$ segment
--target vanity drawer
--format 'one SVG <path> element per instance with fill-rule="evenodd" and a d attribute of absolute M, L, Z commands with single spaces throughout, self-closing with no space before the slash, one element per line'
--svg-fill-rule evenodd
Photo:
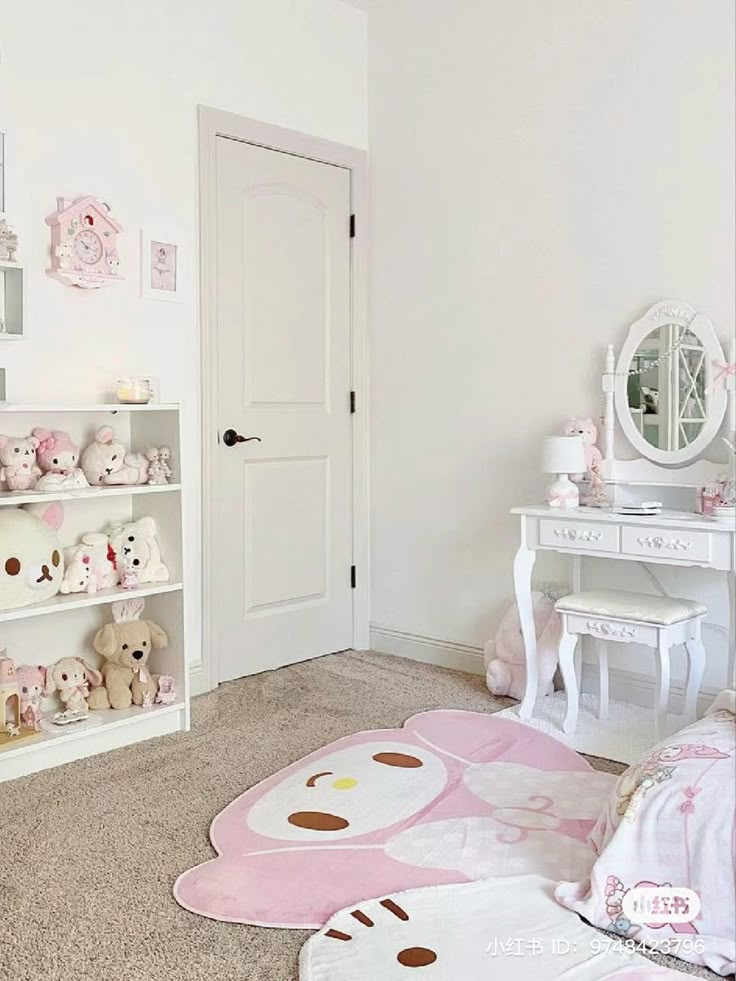
<path fill-rule="evenodd" d="M 542 518 L 539 527 L 539 545 L 562 549 L 566 547 L 577 550 L 588 549 L 592 551 L 619 552 L 619 527 L 615 524 L 568 520 L 557 520 Z"/>
<path fill-rule="evenodd" d="M 622 552 L 630 554 L 651 557 L 663 557 L 680 559 L 684 561 L 709 562 L 711 557 L 711 534 L 707 531 L 684 531 L 677 529 L 648 528 L 644 526 L 629 526 L 622 527 Z"/>

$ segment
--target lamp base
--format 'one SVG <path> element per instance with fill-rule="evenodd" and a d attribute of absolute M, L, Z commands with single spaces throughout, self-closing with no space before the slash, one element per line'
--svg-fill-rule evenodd
<path fill-rule="evenodd" d="M 577 485 L 569 479 L 568 474 L 558 474 L 549 485 L 547 489 L 547 502 L 550 507 L 566 510 L 575 509 L 579 507 L 579 491 Z"/>

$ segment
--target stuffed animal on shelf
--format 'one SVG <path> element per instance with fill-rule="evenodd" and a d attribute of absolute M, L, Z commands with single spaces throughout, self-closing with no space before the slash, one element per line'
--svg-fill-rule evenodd
<path fill-rule="evenodd" d="M 0 610 L 12 609 L 43 601 L 58 593 L 64 574 L 64 557 L 57 533 L 63 519 L 63 507 L 59 502 L 46 505 L 31 504 L 25 508 L 0 508 Z"/>
<path fill-rule="evenodd" d="M 77 465 L 79 458 L 79 448 L 65 431 L 51 431 L 38 427 L 33 429 L 33 435 L 38 441 L 36 459 L 42 473 L 36 484 L 36 489 L 46 491 L 61 489 L 72 489 L 88 487 L 89 484 L 83 472 Z"/>
<path fill-rule="evenodd" d="M 99 590 L 111 588 L 118 584 L 118 573 L 115 554 L 106 534 L 88 533 L 82 537 L 82 541 L 79 545 L 65 549 L 65 572 L 60 589 L 61 594 L 84 592 L 94 594 Z"/>
<path fill-rule="evenodd" d="M 515 603 L 504 616 L 493 641 L 489 641 L 485 648 L 486 678 L 488 687 L 493 695 L 506 696 L 522 700 L 526 684 L 526 664 L 525 649 L 518 609 Z M 541 696 L 553 693 L 553 680 L 558 661 L 558 649 L 561 632 L 561 621 L 554 608 L 554 599 L 539 590 L 532 593 L 534 623 L 537 639 L 538 691 Z"/>
<path fill-rule="evenodd" d="M 586 474 L 569 475 L 571 480 L 576 481 L 587 479 L 597 466 L 599 473 L 603 458 L 601 452 L 596 445 L 598 434 L 597 427 L 592 418 L 571 418 L 566 426 L 564 434 L 568 436 L 575 435 L 581 436 L 583 441 L 587 472 Z"/>
<path fill-rule="evenodd" d="M 42 713 L 41 704 L 47 684 L 47 669 L 40 665 L 20 665 L 16 671 L 20 701 L 21 718 L 24 725 L 39 731 Z"/>
<path fill-rule="evenodd" d="M 109 526 L 107 533 L 110 544 L 115 553 L 120 571 L 128 569 L 136 573 L 139 583 L 162 582 L 168 581 L 170 577 L 169 570 L 162 560 L 160 549 L 156 536 L 156 524 L 152 517 L 144 517 L 136 521 L 122 524 L 118 523 Z"/>
<path fill-rule="evenodd" d="M 33 436 L 21 438 L 0 435 L 0 486 L 12 491 L 26 491 L 34 488 L 41 471 L 37 464 L 36 457 L 36 450 L 38 446 L 38 440 Z"/>
<path fill-rule="evenodd" d="M 47 670 L 47 683 L 45 693 L 50 695 L 57 691 L 66 711 L 73 713 L 85 713 L 88 707 L 87 702 L 90 692 L 90 683 L 95 691 L 104 683 L 102 673 L 89 665 L 80 657 L 69 657 L 61 660 Z"/>
<path fill-rule="evenodd" d="M 81 456 L 81 467 L 87 480 L 91 486 L 110 485 L 132 485 L 145 484 L 148 478 L 148 461 L 142 454 L 127 451 L 122 443 L 117 441 L 115 432 L 109 425 L 98 428 L 93 443 L 86 447 Z"/>
<path fill-rule="evenodd" d="M 155 621 L 139 619 L 145 605 L 142 600 L 130 600 L 112 604 L 113 623 L 108 623 L 98 631 L 93 643 L 95 651 L 105 659 L 103 665 L 104 686 L 94 689 L 90 696 L 90 708 L 97 710 L 112 708 L 121 710 L 129 708 L 133 704 L 141 707 L 148 696 L 154 700 L 158 692 L 158 676 L 150 674 L 147 666 L 151 650 L 168 647 L 168 639 L 164 630 Z"/>
<path fill-rule="evenodd" d="M 150 447 L 146 452 L 146 457 L 149 462 L 148 475 L 148 485 L 162 485 L 167 484 L 166 472 L 161 461 L 161 450 L 157 447 Z"/>

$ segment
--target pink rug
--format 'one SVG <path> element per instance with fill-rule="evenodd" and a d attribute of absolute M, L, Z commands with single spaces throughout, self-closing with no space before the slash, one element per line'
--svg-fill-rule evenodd
<path fill-rule="evenodd" d="M 595 856 L 585 842 L 615 777 L 593 770 L 581 757 L 550 736 L 497 716 L 461 711 L 431 711 L 411 717 L 401 729 L 367 731 L 342 738 L 290 766 L 245 792 L 216 817 L 209 832 L 218 857 L 182 874 L 173 889 L 177 901 L 190 911 L 216 919 L 272 927 L 317 928 L 344 906 L 398 891 L 424 886 L 530 873 L 573 882 L 589 872 Z"/>

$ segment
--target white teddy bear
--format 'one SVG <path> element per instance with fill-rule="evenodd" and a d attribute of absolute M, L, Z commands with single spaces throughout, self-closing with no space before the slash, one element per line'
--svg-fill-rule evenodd
<path fill-rule="evenodd" d="M 115 432 L 110 426 L 104 426 L 97 429 L 94 442 L 83 451 L 80 462 L 83 471 L 91 486 L 108 485 L 134 485 L 146 483 L 148 478 L 148 462 L 142 454 L 127 451 L 121 442 L 117 441 Z"/>
<path fill-rule="evenodd" d="M 107 532 L 110 544 L 117 558 L 119 575 L 122 569 L 129 573 L 134 573 L 140 583 L 168 581 L 170 577 L 169 570 L 162 560 L 160 549 L 156 536 L 156 524 L 152 517 L 144 517 L 136 521 L 128 523 L 111 525 Z"/>

